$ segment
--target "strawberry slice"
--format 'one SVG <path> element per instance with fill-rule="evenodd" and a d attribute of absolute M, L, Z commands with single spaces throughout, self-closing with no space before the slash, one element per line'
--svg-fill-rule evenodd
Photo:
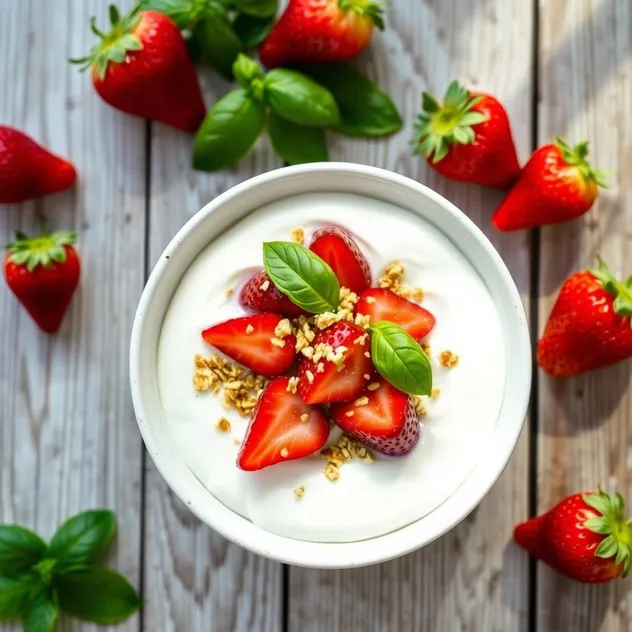
<path fill-rule="evenodd" d="M 330 430 L 330 424 L 324 411 L 320 407 L 307 405 L 297 393 L 288 392 L 289 377 L 277 377 L 270 382 L 261 394 L 249 425 L 237 459 L 238 466 L 243 470 L 250 471 L 259 470 L 281 462 L 302 458 L 319 450 L 326 444 Z"/>
<path fill-rule="evenodd" d="M 370 288 L 360 295 L 355 312 L 369 317 L 371 323 L 382 321 L 389 321 L 398 325 L 410 335 L 417 340 L 427 335 L 435 325 L 435 318 L 431 312 L 387 289 L 379 288 Z"/>
<path fill-rule="evenodd" d="M 406 454 L 416 445 L 419 437 L 419 421 L 412 398 L 405 393 L 397 389 L 384 379 L 380 378 L 368 386 L 356 401 L 331 405 L 330 413 L 334 421 L 344 432 L 368 446 L 384 454 L 395 456 Z M 375 388 L 375 383 L 380 385 Z"/>
<path fill-rule="evenodd" d="M 346 231 L 340 228 L 331 226 L 321 229 L 314 234 L 309 249 L 330 265 L 336 275 L 341 286 L 345 287 L 358 294 L 359 294 L 371 285 L 371 270 L 368 262 L 358 246 Z"/>
<path fill-rule="evenodd" d="M 206 342 L 239 363 L 258 374 L 266 376 L 278 375 L 283 373 L 294 363 L 296 339 L 292 334 L 287 335 L 281 339 L 275 334 L 275 330 L 284 317 L 271 313 L 263 313 L 250 316 L 232 319 L 215 325 L 203 331 L 202 336 Z"/>
<path fill-rule="evenodd" d="M 368 333 L 360 327 L 350 322 L 340 321 L 317 334 L 312 343 L 314 354 L 312 359 L 304 357 L 299 361 L 298 378 L 298 389 L 305 402 L 310 404 L 346 401 L 355 399 L 363 389 L 373 369 L 370 353 L 370 341 Z"/>
<path fill-rule="evenodd" d="M 240 293 L 239 300 L 241 305 L 245 308 L 258 312 L 272 312 L 289 317 L 295 317 L 301 315 L 307 315 L 307 313 L 298 306 L 293 303 L 288 297 L 277 289 L 265 271 L 261 271 L 253 276 L 243 287 Z"/>

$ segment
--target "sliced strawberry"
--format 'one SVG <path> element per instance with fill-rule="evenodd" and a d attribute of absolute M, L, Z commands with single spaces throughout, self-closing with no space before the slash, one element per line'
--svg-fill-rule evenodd
<path fill-rule="evenodd" d="M 338 279 L 341 286 L 345 287 L 358 294 L 359 294 L 371 285 L 371 273 L 369 263 L 358 246 L 345 230 L 334 226 L 321 229 L 315 233 L 309 249 L 316 254 L 332 268 Z"/>
<path fill-rule="evenodd" d="M 334 324 L 316 335 L 312 343 L 315 353 L 312 360 L 304 357 L 300 360 L 298 374 L 299 380 L 298 389 L 305 402 L 310 404 L 346 401 L 355 399 L 363 389 L 373 370 L 370 354 L 370 340 L 366 331 L 353 323 L 342 321 Z M 319 358 L 319 349 L 336 352 L 341 346 L 347 350 L 337 353 L 343 357 L 341 362 L 337 363 L 324 357 Z"/>
<path fill-rule="evenodd" d="M 329 437 L 330 425 L 327 417 L 321 407 L 307 405 L 297 393 L 288 392 L 289 377 L 277 377 L 269 383 L 260 397 L 252 417 L 237 459 L 238 466 L 243 470 L 254 471 L 282 462 L 305 457 L 321 449 Z"/>
<path fill-rule="evenodd" d="M 284 317 L 271 313 L 263 313 L 250 316 L 232 319 L 213 326 L 203 331 L 202 336 L 206 342 L 239 363 L 259 374 L 266 376 L 278 375 L 284 373 L 294 363 L 296 339 L 291 333 L 280 339 L 275 335 L 275 330 Z M 273 345 L 273 339 L 278 343 Z M 284 346 L 279 346 L 281 341 Z"/>
<path fill-rule="evenodd" d="M 414 338 L 418 340 L 427 335 L 435 325 L 435 317 L 427 310 L 387 289 L 379 288 L 370 288 L 360 295 L 356 308 L 356 313 L 369 316 L 371 323 L 382 321 L 389 321 L 398 325 Z"/>
<path fill-rule="evenodd" d="M 285 295 L 277 289 L 265 271 L 261 271 L 252 277 L 242 288 L 239 299 L 241 305 L 245 308 L 258 312 L 272 312 L 289 317 L 294 317 L 308 314 L 296 305 Z"/>
<path fill-rule="evenodd" d="M 375 390 L 366 389 L 355 402 L 331 405 L 330 413 L 334 421 L 343 431 L 362 443 L 384 454 L 395 456 L 407 453 L 416 445 L 419 437 L 419 421 L 412 398 L 405 393 L 397 389 L 384 379 L 379 379 L 372 384 L 380 384 Z"/>

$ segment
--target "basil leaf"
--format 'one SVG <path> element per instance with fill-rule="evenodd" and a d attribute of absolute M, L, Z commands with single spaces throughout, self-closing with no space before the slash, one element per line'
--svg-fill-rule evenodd
<path fill-rule="evenodd" d="M 67 566 L 90 563 L 94 561 L 103 553 L 113 540 L 117 529 L 116 519 L 113 512 L 106 510 L 89 510 L 72 517 L 61 526 L 54 535 L 49 546 L 48 555 L 57 559 L 60 564 Z"/>
<path fill-rule="evenodd" d="M 340 124 L 340 114 L 334 98 L 328 90 L 301 73 L 285 69 L 278 68 L 270 71 L 265 78 L 265 96 L 270 107 L 280 116 L 300 125 L 327 127 Z"/>
<path fill-rule="evenodd" d="M 278 0 L 234 0 L 234 5 L 236 10 L 242 13 L 258 17 L 265 17 L 274 16 L 278 9 Z"/>
<path fill-rule="evenodd" d="M 233 75 L 232 66 L 242 48 L 241 42 L 235 33 L 225 11 L 221 9 L 207 12 L 196 25 L 193 31 L 194 37 L 198 41 L 202 57 L 205 61 L 217 70 L 226 78 L 231 79 Z"/>
<path fill-rule="evenodd" d="M 277 289 L 289 297 L 291 301 L 303 309 L 311 313 L 335 312 L 340 302 L 340 289 L 338 281 L 331 267 L 314 253 L 299 244 L 288 242 L 276 241 L 263 244 L 264 268 Z"/>
<path fill-rule="evenodd" d="M 428 358 L 419 344 L 407 333 L 401 328 L 393 323 L 386 321 L 380 321 L 368 327 L 372 335 L 371 346 L 371 352 L 373 363 L 380 375 L 394 386 L 404 392 L 413 395 L 430 395 L 432 388 L 432 369 Z"/>
<path fill-rule="evenodd" d="M 329 90 L 335 99 L 340 111 L 341 124 L 334 127 L 335 131 L 352 136 L 378 137 L 392 134 L 402 129 L 403 123 L 401 116 L 389 95 L 374 82 L 350 66 L 342 63 L 336 64 L 311 64 L 298 67 L 305 73 Z"/>
<path fill-rule="evenodd" d="M 0 575 L 13 576 L 19 575 L 33 566 L 45 556 L 47 545 L 36 533 L 17 525 L 0 525 Z"/>
<path fill-rule="evenodd" d="M 255 48 L 265 40 L 276 21 L 275 15 L 263 18 L 256 17 L 243 13 L 238 15 L 233 23 L 233 30 L 239 38 L 244 48 Z"/>
<path fill-rule="evenodd" d="M 24 632 L 54 632 L 56 622 L 59 615 L 59 610 L 55 603 L 49 598 L 45 594 L 41 594 L 33 603 L 28 610 L 24 620 Z"/>
<path fill-rule="evenodd" d="M 239 82 L 241 86 L 247 89 L 251 88 L 254 81 L 257 80 L 260 85 L 263 74 L 262 70 L 258 63 L 243 53 L 239 53 L 233 65 L 233 72 L 235 79 Z M 253 87 L 252 95 L 257 91 Z"/>
<path fill-rule="evenodd" d="M 21 578 L 12 578 L 0 576 L 0 621 L 7 621 L 18 618 L 24 614 L 43 587 L 38 581 L 36 576 L 29 575 Z"/>
<path fill-rule="evenodd" d="M 102 624 L 114 624 L 123 621 L 140 609 L 142 605 L 142 601 L 133 586 L 120 574 L 109 568 L 96 566 L 58 576 L 55 585 L 59 606 L 62 611 L 82 620 Z"/>
<path fill-rule="evenodd" d="M 188 28 L 194 16 L 194 0 L 150 0 L 142 7 L 146 10 L 152 10 L 157 11 L 166 15 L 172 19 L 180 30 Z"/>
<path fill-rule="evenodd" d="M 271 111 L 268 117 L 268 131 L 274 150 L 284 161 L 290 165 L 313 162 L 329 161 L 325 132 L 323 128 L 302 126 L 280 117 Z"/>
<path fill-rule="evenodd" d="M 265 107 L 256 101 L 242 88 L 227 94 L 210 109 L 195 138 L 192 162 L 194 169 L 204 171 L 215 171 L 232 165 L 248 152 L 262 132 L 265 122 Z"/>

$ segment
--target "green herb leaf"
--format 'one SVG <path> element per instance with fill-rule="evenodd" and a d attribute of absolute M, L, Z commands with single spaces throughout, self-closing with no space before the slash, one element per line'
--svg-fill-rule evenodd
<path fill-rule="evenodd" d="M 265 78 L 265 96 L 270 107 L 280 116 L 300 125 L 327 127 L 338 125 L 340 121 L 340 113 L 333 97 L 327 89 L 301 73 L 286 69 L 278 68 L 270 71 Z"/>
<path fill-rule="evenodd" d="M 71 518 L 60 527 L 53 537 L 48 551 L 48 555 L 57 559 L 60 564 L 66 567 L 90 563 L 96 560 L 107 548 L 115 536 L 117 527 L 114 513 L 107 510 L 89 510 L 81 513 Z"/>
<path fill-rule="evenodd" d="M 204 171 L 215 171 L 232 165 L 249 151 L 263 130 L 265 123 L 265 107 L 256 101 L 242 88 L 224 95 L 209 111 L 196 136 L 192 161 L 194 169 Z"/>
<path fill-rule="evenodd" d="M 369 330 L 372 334 L 371 351 L 373 363 L 381 376 L 397 388 L 409 394 L 416 395 L 430 395 L 432 388 L 432 369 L 428 358 L 419 344 L 407 333 L 401 328 L 393 323 L 386 321 L 380 321 L 370 326 Z"/>
<path fill-rule="evenodd" d="M 331 128 L 338 132 L 352 136 L 371 137 L 378 137 L 392 134 L 401 130 L 403 123 L 401 116 L 389 95 L 385 92 L 373 81 L 347 64 L 313 64 L 300 66 L 299 69 L 329 90 L 336 101 L 341 114 L 341 124 Z"/>
<path fill-rule="evenodd" d="M 263 248 L 264 267 L 277 289 L 289 297 L 291 301 L 303 309 L 311 313 L 335 312 L 340 302 L 340 289 L 338 281 L 331 267 L 315 254 L 306 248 L 295 243 L 289 242 L 278 241 L 264 243 Z"/>
<path fill-rule="evenodd" d="M 33 601 L 38 595 L 43 588 L 42 584 L 38 581 L 37 577 L 32 575 L 28 575 L 20 578 L 12 578 L 0 576 L 0 621 L 7 621 L 21 617 L 27 610 Z"/>
<path fill-rule="evenodd" d="M 54 632 L 56 622 L 59 615 L 59 610 L 55 603 L 46 594 L 42 593 L 33 603 L 28 610 L 24 619 L 24 632 Z"/>
<path fill-rule="evenodd" d="M 101 624 L 114 624 L 123 621 L 140 609 L 142 605 L 142 601 L 134 588 L 123 576 L 108 568 L 95 566 L 61 575 L 57 577 L 55 585 L 59 604 L 61 610 L 75 617 L 83 620 Z"/>
<path fill-rule="evenodd" d="M 191 24 L 194 17 L 194 0 L 149 0 L 144 7 L 145 10 L 154 10 L 163 13 L 172 19 L 176 24 L 180 30 L 188 28 Z"/>
<path fill-rule="evenodd" d="M 240 53 L 237 57 L 233 65 L 233 74 L 241 86 L 247 89 L 251 88 L 254 81 L 258 79 L 260 83 L 263 76 L 263 72 L 259 64 L 247 55 Z M 251 93 L 256 92 L 254 89 Z"/>
<path fill-rule="evenodd" d="M 47 547 L 46 543 L 35 533 L 18 525 L 0 525 L 0 575 L 14 577 L 31 568 L 44 557 Z"/>
<path fill-rule="evenodd" d="M 278 9 L 278 0 L 234 0 L 234 5 L 237 11 L 257 17 L 265 17 L 274 16 Z"/>
<path fill-rule="evenodd" d="M 275 152 L 287 163 L 291 165 L 303 163 L 329 161 L 325 132 L 323 128 L 302 126 L 280 117 L 271 111 L 268 117 L 268 131 Z"/>
<path fill-rule="evenodd" d="M 193 32 L 195 38 L 198 42 L 203 59 L 217 70 L 226 78 L 231 79 L 233 75 L 232 70 L 233 63 L 242 49 L 242 43 L 233 30 L 227 14 L 223 8 L 208 11 L 195 26 Z"/>
<path fill-rule="evenodd" d="M 244 48 L 254 48 L 258 46 L 265 40 L 276 21 L 275 14 L 265 18 L 259 18 L 243 13 L 238 15 L 233 23 L 233 30 L 239 38 Z"/>

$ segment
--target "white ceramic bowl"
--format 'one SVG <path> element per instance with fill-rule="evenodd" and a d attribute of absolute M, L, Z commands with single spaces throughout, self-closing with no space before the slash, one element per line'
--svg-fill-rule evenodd
<path fill-rule="evenodd" d="M 133 326 L 130 354 L 130 374 L 132 397 L 138 424 L 147 449 L 157 468 L 172 489 L 198 517 L 227 538 L 256 553 L 282 562 L 306 567 L 339 568 L 362 566 L 392 559 L 424 546 L 454 527 L 478 505 L 501 474 L 517 443 L 527 410 L 531 376 L 531 353 L 527 321 L 519 293 L 502 259 L 485 236 L 470 219 L 440 195 L 415 181 L 385 170 L 349 163 L 317 163 L 284 168 L 260 175 L 238 185 L 214 199 L 186 223 L 168 245 L 154 269 L 143 292 Z M 213 496 L 192 473 L 174 445 L 162 411 L 156 371 L 159 334 L 171 298 L 185 272 L 201 251 L 219 234 L 257 208 L 289 196 L 322 191 L 354 193 L 383 200 L 414 212 L 448 236 L 469 260 L 488 287 L 499 313 L 508 358 L 504 398 L 494 432 L 476 467 L 456 491 L 442 504 L 429 514 L 408 526 L 378 537 L 350 543 L 323 543 L 299 541 L 267 532 L 229 509 Z"/>

